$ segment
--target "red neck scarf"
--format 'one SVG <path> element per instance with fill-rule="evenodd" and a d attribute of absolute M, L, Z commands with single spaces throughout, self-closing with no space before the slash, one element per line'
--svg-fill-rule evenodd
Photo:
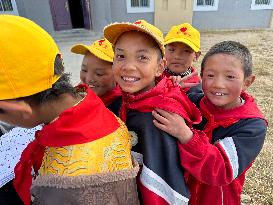
<path fill-rule="evenodd" d="M 107 92 L 102 96 L 100 97 L 103 102 L 105 105 L 106 106 L 107 106 L 113 102 L 119 97 L 122 96 L 122 92 L 119 86 L 117 85 L 115 88 Z"/>
<path fill-rule="evenodd" d="M 157 83 L 155 87 L 147 91 L 137 95 L 127 94 L 129 93 L 123 93 L 122 99 L 121 114 L 121 120 L 126 121 L 127 110 L 136 110 L 142 112 L 152 112 L 155 108 L 159 108 L 170 112 L 178 114 L 184 118 L 187 121 L 188 125 L 196 124 L 201 121 L 201 115 L 199 111 L 196 107 L 188 98 L 184 91 L 181 90 L 180 87 L 173 85 L 172 81 L 165 77 Z"/>
<path fill-rule="evenodd" d="M 236 107 L 232 109 L 220 109 L 218 108 L 209 101 L 207 97 L 203 97 L 200 102 L 200 110 L 202 114 L 208 121 L 204 129 L 205 134 L 206 133 L 210 140 L 211 140 L 212 136 L 212 133 L 214 129 L 220 126 L 225 128 L 237 122 L 241 119 L 254 118 L 260 118 L 265 120 L 264 116 L 263 115 L 254 101 L 254 98 L 246 93 L 247 92 L 243 92 L 240 97 L 246 101 L 243 105 Z"/>
<path fill-rule="evenodd" d="M 109 110 L 105 108 L 104 104 L 88 86 L 79 84 L 78 89 L 83 89 L 87 94 L 83 100 L 79 104 L 68 109 L 61 113 L 57 119 L 48 125 L 45 125 L 41 131 L 37 131 L 35 135 L 35 140 L 26 147 L 21 156 L 21 158 L 15 168 L 15 172 L 14 187 L 24 203 L 24 204 L 29 205 L 31 202 L 30 188 L 32 183 L 31 169 L 34 168 L 35 172 L 37 172 L 41 165 L 45 147 L 53 147 L 68 146 L 77 144 L 81 144 L 93 141 L 103 137 L 118 129 L 119 124 L 114 115 Z"/>

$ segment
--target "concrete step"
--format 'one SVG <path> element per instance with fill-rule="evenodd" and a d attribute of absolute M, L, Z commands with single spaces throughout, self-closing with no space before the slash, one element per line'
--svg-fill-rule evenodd
<path fill-rule="evenodd" d="M 99 32 L 91 31 L 93 30 L 79 29 L 70 29 L 72 30 L 57 31 L 52 35 L 55 41 L 58 42 L 62 42 L 77 41 L 81 42 L 82 41 L 93 41 L 99 39 L 103 37 L 103 34 Z"/>

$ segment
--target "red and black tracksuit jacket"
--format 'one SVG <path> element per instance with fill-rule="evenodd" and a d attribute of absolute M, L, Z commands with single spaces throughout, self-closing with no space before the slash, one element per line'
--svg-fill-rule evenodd
<path fill-rule="evenodd" d="M 153 123 L 153 117 L 151 113 L 155 108 L 158 108 L 181 115 L 190 126 L 194 123 L 199 123 L 201 120 L 201 116 L 199 111 L 195 106 L 188 98 L 184 91 L 180 87 L 176 86 L 167 78 L 164 78 L 159 81 L 155 87 L 143 93 L 136 95 L 131 95 L 127 93 L 123 93 L 123 99 L 121 109 L 121 118 L 125 121 L 129 131 L 133 131 L 136 133 L 138 142 L 132 149 L 133 151 L 133 155 L 140 160 L 138 160 L 142 166 L 138 179 L 138 185 L 141 204 L 154 205 L 179 205 L 188 204 L 189 197 L 189 193 L 184 180 L 184 170 L 180 164 L 178 147 L 176 138 L 169 135 L 163 131 L 155 127 Z"/>
<path fill-rule="evenodd" d="M 186 144 L 179 144 L 179 148 L 181 165 L 185 170 L 186 181 L 191 194 L 189 205 L 223 205 L 241 205 L 240 198 L 245 178 L 245 173 L 251 166 L 253 162 L 261 150 L 264 142 L 267 128 L 267 123 L 252 97 L 246 93 L 242 93 L 241 96 L 245 101 L 243 105 L 229 110 L 221 110 L 214 107 L 207 98 L 200 95 L 201 99 L 197 104 L 200 104 L 200 110 L 202 114 L 203 121 L 194 132 L 193 138 Z"/>

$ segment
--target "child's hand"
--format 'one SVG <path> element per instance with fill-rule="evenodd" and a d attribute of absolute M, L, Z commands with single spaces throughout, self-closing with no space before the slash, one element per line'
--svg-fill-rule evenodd
<path fill-rule="evenodd" d="M 191 130 L 186 124 L 184 119 L 179 115 L 175 113 L 171 113 L 163 110 L 161 109 L 155 109 L 152 113 L 155 119 L 153 121 L 154 125 L 158 128 L 166 132 L 176 138 L 183 144 L 187 143 L 193 136 L 193 132 Z"/>
<path fill-rule="evenodd" d="M 190 88 L 195 86 L 199 84 L 199 82 L 195 83 L 185 83 L 185 81 L 186 81 L 190 78 L 197 75 L 197 72 L 195 71 L 189 75 L 186 76 L 182 78 L 181 76 L 170 76 L 169 79 L 171 79 L 174 84 L 181 86 L 181 88 L 183 88 L 190 87 Z"/>

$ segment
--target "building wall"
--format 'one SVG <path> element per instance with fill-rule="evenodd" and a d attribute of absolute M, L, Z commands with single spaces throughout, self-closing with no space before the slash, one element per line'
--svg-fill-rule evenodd
<path fill-rule="evenodd" d="M 90 7 L 91 15 L 92 29 L 95 31 L 102 31 L 103 27 L 110 22 L 109 19 L 109 13 L 108 11 L 110 3 L 109 0 L 90 0 Z"/>
<path fill-rule="evenodd" d="M 193 0 L 155 0 L 155 26 L 156 26 L 161 29 L 164 33 L 168 32 L 171 26 L 176 25 L 187 22 L 191 24 L 192 22 L 193 11 L 192 10 L 193 6 L 192 4 Z"/>
<path fill-rule="evenodd" d="M 52 19 L 49 2 L 48 0 L 47 1 L 43 0 L 16 0 L 17 7 L 19 15 L 30 19 L 37 23 L 39 25 L 50 33 L 54 32 L 53 22 Z"/>
<path fill-rule="evenodd" d="M 154 16 L 154 12 L 148 13 L 127 13 L 126 2 L 126 0 L 90 0 L 91 2 L 90 6 L 92 23 L 92 27 L 94 31 L 102 32 L 103 28 L 107 25 L 114 22 L 133 22 L 139 19 L 143 19 L 151 23 L 153 23 Z"/>
<path fill-rule="evenodd" d="M 266 28 L 270 27 L 271 18 L 272 10 L 251 10 L 251 0 L 219 0 L 218 11 L 193 11 L 193 26 L 194 26 L 200 29 L 236 29 L 257 28 Z"/>
<path fill-rule="evenodd" d="M 114 22 L 125 22 L 130 21 L 128 22 L 133 22 L 140 19 L 146 20 L 148 22 L 153 24 L 154 22 L 154 12 L 140 13 L 127 13 L 126 0 L 112 0 L 111 3 L 111 21 Z"/>

